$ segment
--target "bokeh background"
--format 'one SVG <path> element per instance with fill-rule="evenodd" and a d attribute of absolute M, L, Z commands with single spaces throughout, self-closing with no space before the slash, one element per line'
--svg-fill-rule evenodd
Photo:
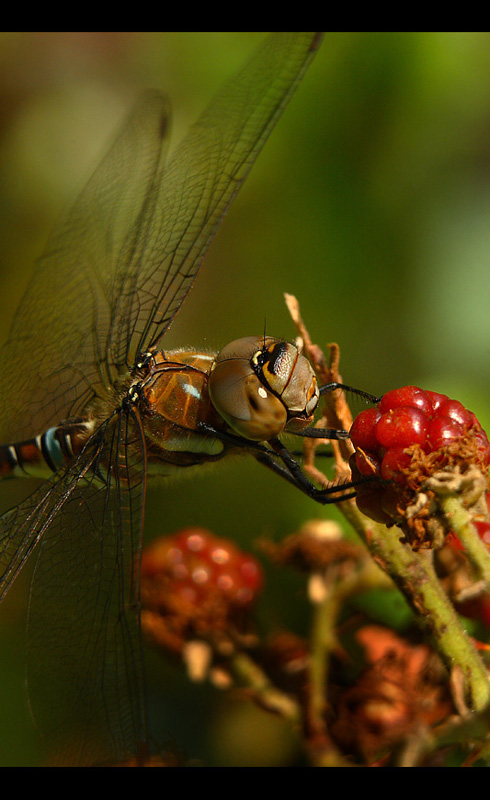
<path fill-rule="evenodd" d="M 294 334 L 283 300 L 284 291 L 295 293 L 315 342 L 339 342 L 344 381 L 377 394 L 408 382 L 448 394 L 463 401 L 490 428 L 490 269 L 490 34 L 484 33 L 327 33 L 319 53 L 224 222 L 195 287 L 168 336 L 166 347 L 197 343 L 212 349 L 240 336 L 264 331 L 290 339 Z M 166 90 L 174 110 L 173 139 L 179 139 L 220 85 L 244 63 L 264 33 L 184 33 L 0 33 L 0 335 L 2 339 L 49 231 L 62 207 L 74 196 L 139 93 L 152 86 Z M 335 515 L 335 511 L 320 509 L 256 464 L 243 459 L 191 480 L 150 491 L 148 537 L 197 523 L 249 546 L 261 535 L 281 539 L 309 517 Z M 210 688 L 191 686 L 178 671 L 149 656 L 150 703 L 158 737 L 172 739 L 190 757 L 214 765 L 278 765 L 296 763 L 297 741 L 279 722 Z M 4 603 L 0 619 L 0 765 L 36 764 L 38 741 L 29 719 L 24 683 L 23 635 L 27 574 Z M 268 588 L 260 609 L 262 627 L 287 626 L 301 633 L 308 628 L 308 610 L 301 578 L 268 570 Z"/>

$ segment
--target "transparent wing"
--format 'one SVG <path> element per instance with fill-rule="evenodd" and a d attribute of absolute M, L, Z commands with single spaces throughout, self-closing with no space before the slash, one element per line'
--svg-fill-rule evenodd
<path fill-rule="evenodd" d="M 152 201 L 146 208 L 131 257 L 131 265 L 125 272 L 119 303 L 114 316 L 114 331 L 111 341 L 111 359 L 117 364 L 124 360 L 132 364 L 139 353 L 156 344 L 168 327 L 187 294 L 222 219 L 313 57 L 319 42 L 316 33 L 277 33 L 268 37 L 243 70 L 220 91 L 174 153 L 154 187 Z M 128 291 L 128 279 L 131 275 L 136 292 Z"/>
<path fill-rule="evenodd" d="M 34 718 L 46 745 L 50 765 L 93 766 L 102 763 L 116 764 L 145 751 L 147 741 L 142 660 L 139 623 L 138 559 L 142 522 L 144 458 L 133 429 L 128 437 L 126 416 L 121 415 L 97 434 L 83 453 L 62 477 L 45 484 L 21 505 L 0 519 L 0 546 L 2 564 L 8 564 L 2 583 L 4 592 L 39 538 L 38 555 L 31 588 L 27 635 L 29 697 Z M 106 484 L 94 476 L 94 469 L 110 458 Z M 133 438 L 133 442 L 128 449 L 123 443 Z"/>
<path fill-rule="evenodd" d="M 94 395 L 111 400 L 112 381 L 143 352 L 164 334 L 190 288 L 220 222 L 311 59 L 318 41 L 315 34 L 281 33 L 268 38 L 245 69 L 214 100 L 164 168 L 162 152 L 168 128 L 168 111 L 163 96 L 152 92 L 137 107 L 78 200 L 57 225 L 17 313 L 8 340 L 0 352 L 0 440 L 9 441 L 34 435 L 50 424 L 79 414 Z M 121 430 L 126 416 L 121 411 L 108 421 L 72 465 L 0 519 L 0 596 L 6 591 L 37 543 L 40 554 L 33 579 L 28 636 L 30 690 L 34 714 L 43 732 L 54 742 L 62 763 L 87 764 L 121 760 L 142 751 L 146 742 L 138 610 L 137 556 L 140 546 L 144 476 L 142 432 Z M 99 463 L 107 467 L 105 483 L 93 471 Z"/>
<path fill-rule="evenodd" d="M 0 439 L 11 441 L 19 435 L 28 436 L 67 417 L 79 415 L 87 401 L 96 394 L 106 396 L 120 369 L 133 365 L 138 354 L 157 342 L 165 332 L 190 288 L 220 222 L 316 51 L 318 36 L 311 33 L 280 33 L 269 36 L 242 72 L 217 95 L 177 149 L 167 166 L 163 166 L 162 147 L 168 127 L 168 113 L 162 96 L 153 92 L 135 111 L 79 199 L 55 229 L 16 316 L 9 340 L 0 352 Z"/>
<path fill-rule="evenodd" d="M 30 284 L 16 313 L 8 339 L 0 351 L 0 441 L 9 441 L 37 434 L 46 427 L 78 414 L 85 403 L 96 394 L 103 396 L 110 382 L 105 355 L 105 343 L 117 301 L 115 276 L 124 273 L 130 236 L 136 229 L 162 159 L 162 152 L 169 126 L 169 112 L 165 98 L 153 91 L 143 99 L 130 116 L 105 157 L 74 204 L 58 222 L 49 239 L 44 253 L 37 263 Z"/>

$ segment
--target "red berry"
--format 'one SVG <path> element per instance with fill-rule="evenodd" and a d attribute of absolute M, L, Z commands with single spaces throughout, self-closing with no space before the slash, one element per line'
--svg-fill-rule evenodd
<path fill-rule="evenodd" d="M 355 442 L 356 446 L 366 451 L 374 451 L 378 448 L 379 444 L 376 434 L 375 427 L 381 416 L 381 411 L 376 407 L 363 411 L 357 416 L 352 425 L 350 432 L 351 439 Z"/>
<path fill-rule="evenodd" d="M 412 386 L 408 386 L 393 390 L 384 395 L 380 402 L 380 411 L 383 414 L 397 408 L 409 406 L 418 408 L 428 415 L 432 413 L 433 409 L 431 401 L 425 392 L 419 388 Z"/>
<path fill-rule="evenodd" d="M 401 447 L 394 447 L 387 450 L 382 461 L 380 471 L 381 477 L 385 480 L 399 480 L 401 471 L 407 468 L 410 464 L 412 458 L 409 454 L 405 453 L 405 448 Z"/>
<path fill-rule="evenodd" d="M 445 540 L 445 544 L 446 544 L 452 549 L 456 551 L 464 551 L 464 548 L 458 536 L 454 532 L 450 531 L 447 535 Z"/>
<path fill-rule="evenodd" d="M 464 427 L 469 428 L 473 422 L 472 417 L 475 416 L 465 408 L 459 401 L 452 400 L 448 400 L 438 408 L 438 416 L 450 418 Z"/>
<path fill-rule="evenodd" d="M 425 393 L 429 398 L 431 402 L 432 406 L 434 412 L 437 412 L 441 405 L 449 399 L 446 395 L 431 391 L 427 390 Z"/>
<path fill-rule="evenodd" d="M 465 430 L 463 425 L 448 416 L 437 416 L 430 422 L 429 433 L 429 438 L 434 449 L 439 448 L 461 438 Z"/>
<path fill-rule="evenodd" d="M 391 391 L 384 395 L 377 407 L 361 412 L 353 423 L 351 430 L 351 439 L 357 451 L 351 463 L 356 476 L 377 476 L 390 484 L 383 487 L 370 482 L 358 490 L 358 502 L 368 515 L 380 521 L 390 515 L 400 523 L 404 508 L 415 498 L 418 475 L 422 484 L 433 469 L 445 469 L 460 463 L 465 469 L 474 452 L 475 463 L 480 469 L 490 466 L 490 443 L 476 416 L 459 402 L 437 392 L 425 391 L 415 386 L 405 386 Z M 409 483 L 410 491 L 402 496 L 401 492 Z M 455 445 L 465 440 L 460 450 Z M 490 531 L 485 531 L 485 536 L 490 538 Z M 434 451 L 438 457 L 432 458 Z"/>
<path fill-rule="evenodd" d="M 197 528 L 187 528 L 171 537 L 162 537 L 147 548 L 142 557 L 141 568 L 143 578 L 152 579 L 159 578 L 165 581 L 165 591 L 180 597 L 192 605 L 200 603 L 212 593 L 221 596 L 231 603 L 241 605 L 249 604 L 254 600 L 262 585 L 262 571 L 257 561 L 250 555 L 243 553 L 230 541 L 218 538 L 205 529 Z"/>
<path fill-rule="evenodd" d="M 480 596 L 466 601 L 462 603 L 458 604 L 458 610 L 462 615 L 472 619 L 478 620 L 486 626 L 490 627 L 490 594 L 484 594 Z"/>
<path fill-rule="evenodd" d="M 251 590 L 255 592 L 261 590 L 263 579 L 262 572 L 256 560 L 250 556 L 243 554 L 237 561 L 239 574 L 244 584 Z"/>
<path fill-rule="evenodd" d="M 477 530 L 478 534 L 480 538 L 485 544 L 490 545 L 490 523 L 483 521 L 477 520 L 473 522 L 473 523 Z"/>
<path fill-rule="evenodd" d="M 373 456 L 369 453 L 364 452 L 363 454 L 359 453 L 356 453 L 356 465 L 361 475 L 371 476 L 380 470 L 380 461 Z"/>
<path fill-rule="evenodd" d="M 488 467 L 490 464 L 490 444 L 485 432 L 481 429 L 474 432 L 474 436 L 477 443 L 477 447 L 485 466 Z"/>
<path fill-rule="evenodd" d="M 376 435 L 380 445 L 387 448 L 394 447 L 406 447 L 412 444 L 422 444 L 426 441 L 429 428 L 429 421 L 427 416 L 421 409 L 411 406 L 406 406 L 402 407 L 398 407 L 387 413 L 384 413 L 376 425 Z"/>
<path fill-rule="evenodd" d="M 176 537 L 176 541 L 180 543 L 183 548 L 190 553 L 199 553 L 203 555 L 209 547 L 209 537 L 203 532 L 189 532 L 185 531 Z"/>

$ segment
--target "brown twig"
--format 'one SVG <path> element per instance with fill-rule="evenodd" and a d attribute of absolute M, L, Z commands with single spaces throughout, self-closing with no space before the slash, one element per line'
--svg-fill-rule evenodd
<path fill-rule="evenodd" d="M 299 304 L 295 296 L 288 294 L 284 294 L 287 307 L 300 338 L 300 346 L 312 365 L 320 384 L 323 385 L 335 382 L 342 383 L 342 377 L 339 372 L 340 352 L 339 346 L 335 343 L 329 344 L 329 361 L 328 365 L 320 347 L 313 343 L 307 328 L 301 316 Z M 343 391 L 338 389 L 324 394 L 321 415 L 315 424 L 316 428 L 333 428 L 339 430 L 349 430 L 352 423 L 352 416 Z M 354 451 L 353 447 L 349 440 L 343 441 L 330 440 L 330 444 L 332 448 L 337 478 L 342 481 L 350 479 L 350 470 L 348 466 L 348 458 Z M 317 447 L 328 440 L 310 439 L 305 439 L 304 446 L 304 469 L 314 481 L 323 486 L 331 485 L 327 478 L 315 465 L 315 456 Z"/>

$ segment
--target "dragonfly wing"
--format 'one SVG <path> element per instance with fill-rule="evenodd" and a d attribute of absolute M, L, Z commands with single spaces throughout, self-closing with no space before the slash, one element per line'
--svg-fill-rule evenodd
<path fill-rule="evenodd" d="M 245 69 L 219 93 L 175 152 L 167 166 L 163 166 L 163 146 L 167 137 L 169 113 L 163 96 L 152 92 L 135 110 L 80 197 L 56 226 L 16 315 L 8 340 L 0 351 L 0 441 L 28 438 L 52 423 L 81 414 L 88 401 L 97 396 L 118 404 L 111 391 L 116 377 L 164 334 L 190 289 L 219 224 L 316 51 L 318 36 L 310 33 L 279 33 L 267 38 Z M 40 547 L 30 599 L 28 636 L 30 701 L 40 728 L 55 744 L 56 763 L 84 765 L 119 761 L 146 749 L 146 728 L 139 623 L 138 554 L 140 550 L 145 469 L 143 435 L 135 424 L 124 430 L 130 419 L 121 408 L 92 436 L 88 445 L 69 467 L 0 519 L 0 594 L 6 591 L 36 544 Z"/>
<path fill-rule="evenodd" d="M 277 33 L 268 37 L 245 68 L 214 99 L 164 167 L 161 150 L 168 137 L 169 113 L 164 97 L 154 91 L 136 108 L 81 195 L 55 228 L 16 315 L 8 341 L 0 351 L 0 440 L 11 441 L 20 436 L 25 438 L 60 420 L 79 415 L 88 401 L 96 395 L 107 395 L 120 370 L 133 366 L 140 353 L 155 345 L 168 327 L 187 294 L 222 219 L 317 49 L 319 35 L 310 33 Z"/>
<path fill-rule="evenodd" d="M 111 359 L 116 363 L 133 363 L 140 353 L 155 345 L 167 329 L 189 290 L 220 223 L 311 61 L 319 44 L 318 33 L 277 33 L 269 36 L 242 71 L 219 92 L 170 158 L 153 190 L 152 202 L 146 206 L 128 267 L 123 270 L 124 282 L 121 286 L 120 300 L 116 307 L 111 346 Z M 137 275 L 136 292 L 128 291 L 124 284 Z"/>
<path fill-rule="evenodd" d="M 90 469 L 98 457 L 101 444 L 94 441 L 94 445 L 79 456 L 74 464 L 63 474 L 55 474 L 50 480 L 46 481 L 22 502 L 0 516 L 0 600 L 2 600 L 34 549 L 76 488 L 78 483 Z"/>
<path fill-rule="evenodd" d="M 12 441 L 34 435 L 50 425 L 79 414 L 86 402 L 96 394 L 102 396 L 114 377 L 106 360 L 108 334 L 127 258 L 131 233 L 138 229 L 138 222 L 163 158 L 164 145 L 168 137 L 169 111 L 165 97 L 153 91 L 141 101 L 129 118 L 79 197 L 60 219 L 52 232 L 43 255 L 38 262 L 29 286 L 17 310 L 8 339 L 0 350 L 0 441 Z"/>
<path fill-rule="evenodd" d="M 138 556 L 141 544 L 145 464 L 140 434 L 133 424 L 128 436 L 128 419 L 121 413 L 94 435 L 84 451 L 62 476 L 46 483 L 18 507 L 0 518 L 0 561 L 5 566 L 0 586 L 5 592 L 34 547 L 39 542 L 29 602 L 27 638 L 29 695 L 34 718 L 46 744 L 51 765 L 87 766 L 102 763 L 119 763 L 132 756 L 144 754 L 147 739 L 139 619 L 139 583 Z M 98 465 L 111 463 L 107 471 Z"/>
<path fill-rule="evenodd" d="M 129 419 L 122 413 L 106 431 L 103 448 L 110 461 L 105 486 L 94 474 L 74 491 L 43 536 L 32 582 L 29 607 L 27 641 L 28 653 L 28 688 L 34 718 L 54 754 L 49 761 L 54 765 L 86 766 L 106 763 L 117 764 L 146 750 L 146 715 L 139 619 L 139 553 L 141 545 L 145 465 L 143 448 L 126 446 L 125 442 L 134 437 L 134 427 L 128 432 Z"/>

